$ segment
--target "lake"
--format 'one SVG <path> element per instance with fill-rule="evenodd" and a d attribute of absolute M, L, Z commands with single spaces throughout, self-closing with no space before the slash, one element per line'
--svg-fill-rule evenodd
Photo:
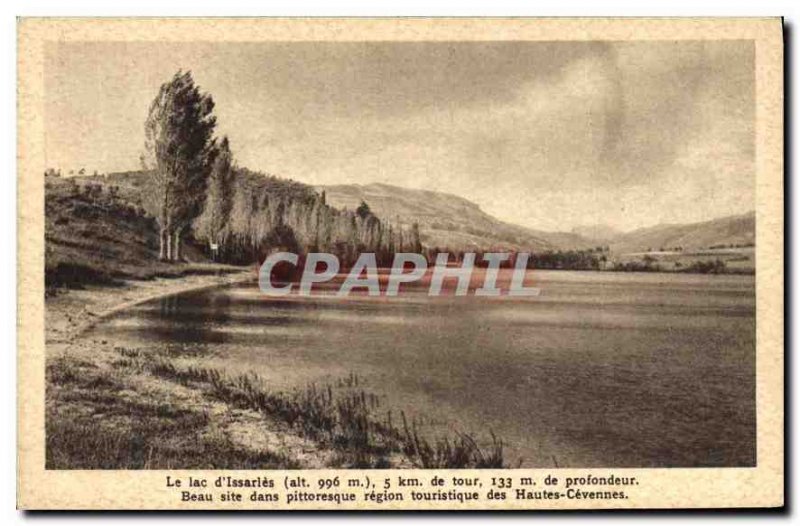
<path fill-rule="evenodd" d="M 266 297 L 254 283 L 177 295 L 143 304 L 114 316 L 93 330 L 120 345 L 145 349 L 176 345 L 195 353 L 202 363 L 234 373 L 256 372 L 276 391 L 316 384 L 333 384 L 355 373 L 360 387 L 381 397 L 381 410 L 406 411 L 432 437 L 446 429 L 467 431 L 485 441 L 491 430 L 505 441 L 507 462 L 525 467 L 632 467 L 750 466 L 755 465 L 755 276 L 557 271 L 534 271 L 541 294 L 535 297 L 427 297 L 427 287 L 407 287 L 399 297 L 332 297 L 334 288 L 318 290 L 314 297 Z"/>

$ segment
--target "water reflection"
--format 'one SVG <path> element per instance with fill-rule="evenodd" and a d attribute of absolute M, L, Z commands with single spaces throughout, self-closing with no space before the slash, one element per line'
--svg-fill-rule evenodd
<path fill-rule="evenodd" d="M 755 461 L 755 295 L 752 277 L 668 276 L 661 282 L 653 276 L 612 276 L 563 272 L 543 276 L 542 296 L 534 299 L 430 298 L 421 289 L 397 298 L 265 297 L 254 284 L 183 294 L 144 304 L 97 327 L 114 341 L 135 346 L 184 344 L 193 349 L 211 349 L 207 364 L 234 373 L 256 371 L 276 389 L 289 389 L 313 382 L 329 382 L 356 372 L 369 390 L 380 395 L 385 407 L 423 415 L 439 427 L 496 432 L 507 442 L 509 459 L 525 458 L 523 466 L 552 467 L 554 457 L 560 466 L 679 466 L 752 465 Z"/>

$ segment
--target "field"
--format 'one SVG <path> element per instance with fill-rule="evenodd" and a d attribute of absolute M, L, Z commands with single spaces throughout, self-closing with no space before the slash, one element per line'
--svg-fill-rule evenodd
<path fill-rule="evenodd" d="M 755 246 L 737 247 L 727 247 L 709 248 L 681 251 L 669 250 L 657 250 L 646 252 L 635 252 L 620 254 L 615 259 L 623 264 L 633 262 L 642 264 L 649 261 L 650 265 L 662 271 L 705 273 L 723 272 L 745 274 L 751 274 L 755 272 Z"/>

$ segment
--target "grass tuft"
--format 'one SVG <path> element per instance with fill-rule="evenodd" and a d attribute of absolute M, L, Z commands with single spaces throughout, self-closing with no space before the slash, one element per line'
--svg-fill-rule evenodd
<path fill-rule="evenodd" d="M 283 422 L 303 435 L 338 452 L 331 464 L 353 468 L 386 468 L 407 465 L 424 468 L 504 468 L 503 442 L 490 432 L 491 444 L 481 447 L 472 435 L 461 432 L 431 440 L 419 430 L 416 418 L 410 423 L 405 413 L 401 412 L 401 427 L 395 424 L 391 411 L 381 412 L 379 397 L 362 389 L 363 381 L 354 373 L 332 385 L 319 386 L 315 384 L 288 393 L 269 389 L 262 378 L 253 373 L 229 376 L 214 368 L 176 365 L 170 355 L 118 347 L 119 358 L 112 361 L 110 369 L 101 369 L 91 364 L 66 357 L 52 360 L 47 368 L 48 386 L 47 444 L 46 463 L 48 469 L 175 469 L 179 468 L 240 469 L 275 467 L 296 467 L 296 463 L 279 454 L 241 449 L 211 428 L 208 414 L 193 408 L 186 409 L 135 392 L 135 400 L 123 381 L 125 373 L 148 374 L 194 389 L 235 408 L 255 411 L 270 419 Z"/>
<path fill-rule="evenodd" d="M 504 468 L 503 442 L 490 431 L 492 443 L 483 449 L 471 434 L 457 432 L 451 437 L 442 437 L 432 442 L 418 431 L 416 421 L 409 426 L 405 413 L 401 413 L 403 428 L 394 426 L 391 412 L 387 412 L 384 419 L 379 411 L 379 397 L 356 388 L 359 379 L 354 373 L 336 384 L 342 388 L 336 390 L 330 385 L 320 387 L 314 384 L 290 393 L 272 392 L 266 388 L 262 379 L 253 373 L 230 377 L 215 369 L 191 366 L 179 369 L 172 361 L 161 358 L 152 361 L 147 367 L 151 374 L 189 386 L 205 387 L 211 396 L 236 407 L 255 410 L 271 418 L 279 419 L 311 439 L 331 445 L 345 454 L 342 459 L 347 458 L 351 467 L 388 467 L 388 456 L 401 453 L 413 466 L 427 468 Z"/>

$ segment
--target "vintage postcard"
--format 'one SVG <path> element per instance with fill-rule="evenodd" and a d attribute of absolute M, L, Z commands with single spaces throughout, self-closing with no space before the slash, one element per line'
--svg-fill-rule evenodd
<path fill-rule="evenodd" d="M 783 54 L 782 19 L 24 19 L 18 21 L 19 296 L 18 505 L 22 509 L 471 510 L 781 507 L 784 501 Z"/>

